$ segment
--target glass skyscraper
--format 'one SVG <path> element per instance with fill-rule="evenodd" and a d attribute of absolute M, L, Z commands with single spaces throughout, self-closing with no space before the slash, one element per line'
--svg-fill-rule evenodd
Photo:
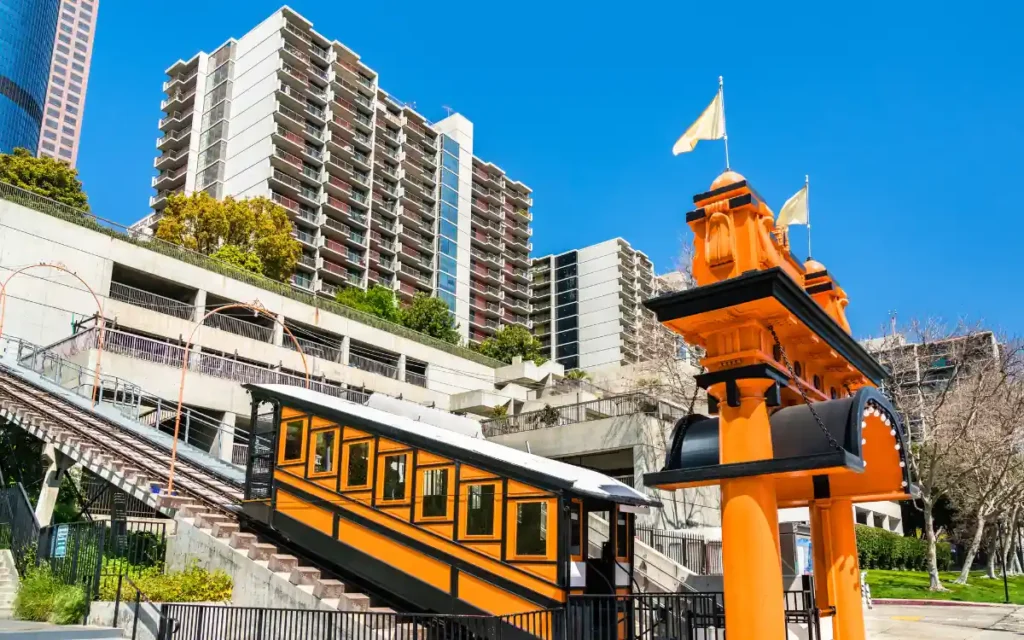
<path fill-rule="evenodd" d="M 33 154 L 37 151 L 42 123 L 60 0 L 0 0 L 0 152 L 7 153 L 18 147 L 28 148 Z"/>

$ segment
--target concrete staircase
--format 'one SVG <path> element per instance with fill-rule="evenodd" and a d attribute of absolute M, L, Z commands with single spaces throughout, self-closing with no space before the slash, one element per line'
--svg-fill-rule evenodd
<path fill-rule="evenodd" d="M 643 592 L 660 593 L 669 593 L 695 591 L 694 582 L 700 579 L 694 572 L 642 542 L 639 538 L 634 538 L 634 573 L 635 587 Z M 590 514 L 588 523 L 591 552 L 599 555 L 601 543 L 608 539 L 608 522 L 595 514 Z"/>
<path fill-rule="evenodd" d="M 0 551 L 0 620 L 9 620 L 13 618 L 13 607 L 14 599 L 18 589 L 19 579 L 12 553 L 9 549 Z"/>

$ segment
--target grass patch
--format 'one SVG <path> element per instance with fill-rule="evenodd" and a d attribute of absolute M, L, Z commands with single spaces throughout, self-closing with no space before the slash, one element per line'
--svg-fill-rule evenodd
<path fill-rule="evenodd" d="M 927 572 L 911 571 L 868 570 L 867 581 L 873 598 L 921 599 L 969 602 L 1005 603 L 1003 579 L 987 579 L 982 571 L 971 572 L 967 585 L 952 584 L 960 572 L 940 572 L 940 579 L 947 592 L 932 592 L 928 590 L 929 580 Z M 1024 576 L 1013 576 L 1008 579 L 1011 604 L 1024 604 Z"/>
<path fill-rule="evenodd" d="M 48 622 L 64 625 L 81 623 L 87 611 L 87 602 L 83 588 L 76 585 L 65 585 L 53 575 L 47 565 L 30 569 L 20 583 L 13 607 L 15 619 Z"/>

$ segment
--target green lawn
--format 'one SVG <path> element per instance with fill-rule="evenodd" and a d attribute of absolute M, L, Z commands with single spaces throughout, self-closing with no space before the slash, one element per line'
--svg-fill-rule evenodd
<path fill-rule="evenodd" d="M 984 577 L 984 572 L 972 572 L 967 585 L 958 585 L 951 582 L 958 576 L 958 572 L 940 572 L 941 583 L 950 591 L 944 592 L 932 592 L 928 590 L 929 580 L 926 572 L 869 570 L 867 576 L 872 598 L 927 599 L 973 602 L 1005 603 L 1004 587 L 1002 578 L 993 580 Z M 1009 577 L 1010 602 L 1016 604 L 1024 604 L 1024 576 Z"/>

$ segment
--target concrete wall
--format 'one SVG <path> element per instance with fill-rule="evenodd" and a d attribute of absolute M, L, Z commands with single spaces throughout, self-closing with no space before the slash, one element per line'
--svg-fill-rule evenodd
<path fill-rule="evenodd" d="M 5 200 L 0 202 L 0 277 L 10 273 L 9 267 L 58 259 L 103 296 L 109 292 L 113 263 L 119 264 L 231 300 L 247 302 L 258 301 L 272 313 L 389 351 L 429 363 L 427 389 L 328 362 L 313 362 L 314 371 L 335 374 L 349 383 L 446 407 L 445 395 L 475 389 L 493 389 L 494 369 L 413 340 L 327 312 L 300 302 L 37 212 Z M 73 320 L 95 314 L 96 302 L 73 277 L 50 269 L 37 269 L 32 272 L 53 282 L 20 276 L 11 281 L 4 333 L 46 345 L 69 335 Z M 199 333 L 199 344 L 273 364 L 301 370 L 301 360 L 296 352 L 205 327 Z M 108 316 L 114 316 L 122 326 L 144 329 L 174 341 L 191 332 L 192 324 L 156 312 L 100 298 Z"/>

